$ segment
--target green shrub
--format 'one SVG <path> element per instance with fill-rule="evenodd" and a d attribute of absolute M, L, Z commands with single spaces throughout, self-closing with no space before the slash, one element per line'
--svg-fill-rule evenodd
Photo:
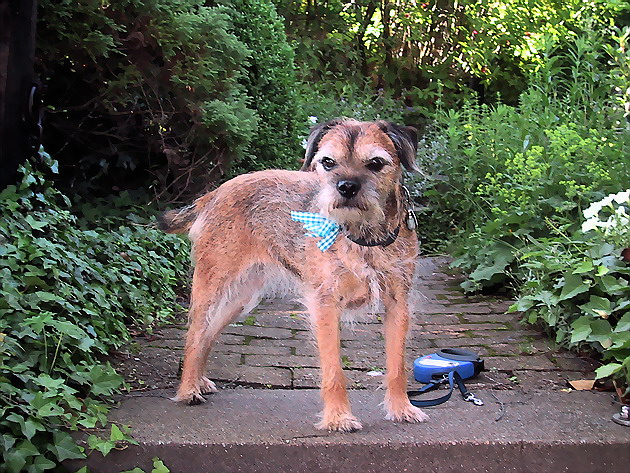
<path fill-rule="evenodd" d="M 360 85 L 353 83 L 338 81 L 331 81 L 312 84 L 303 84 L 300 91 L 304 109 L 307 116 L 315 117 L 319 123 L 338 117 L 346 117 L 366 121 L 378 120 L 382 119 L 401 124 L 406 122 L 406 108 L 402 100 L 395 99 L 389 94 L 381 89 L 376 94 L 367 82 Z"/>
<path fill-rule="evenodd" d="M 0 450 L 3 459 L 0 472 L 37 472 L 50 469 L 63 460 L 83 457 L 83 449 L 75 444 L 68 431 L 104 426 L 108 409 L 107 399 L 122 386 L 123 380 L 104 359 L 110 349 L 120 347 L 129 336 L 128 325 L 147 325 L 170 316 L 175 307 L 175 288 L 186 273 L 188 246 L 184 240 L 163 234 L 153 227 L 152 221 L 121 205 L 111 204 L 113 216 L 97 220 L 98 213 L 85 204 L 82 211 L 92 215 L 89 221 L 79 219 L 69 211 L 69 200 L 54 188 L 37 167 L 56 171 L 58 164 L 43 152 L 38 163 L 27 162 L 21 169 L 23 177 L 19 185 L 6 187 L 0 194 L 0 428 L 3 440 Z M 111 429 L 110 443 L 125 438 L 119 427 Z M 92 448 L 107 449 L 107 445 L 91 437 Z"/>
<path fill-rule="evenodd" d="M 278 15 L 271 0 L 260 1 L 248 0 L 225 0 L 231 8 L 230 18 L 234 26 L 234 33 L 251 51 L 246 72 L 241 81 L 247 91 L 250 108 L 255 109 L 259 120 L 254 135 L 247 148 L 235 164 L 235 173 L 270 168 L 297 168 L 302 153 L 299 137 L 306 117 L 297 94 L 297 82 L 294 61 L 294 51 L 287 41 L 282 20 Z"/>
<path fill-rule="evenodd" d="M 152 186 L 156 192 L 186 199 L 224 177 L 237 158 L 241 169 L 246 170 L 288 163 L 299 145 L 296 126 L 301 123 L 294 92 L 293 55 L 271 2 L 228 1 L 205 2 L 201 0 L 141 0 L 66 2 L 41 0 L 38 32 L 38 68 L 48 84 L 46 142 L 66 170 L 62 180 L 83 191 Z"/>

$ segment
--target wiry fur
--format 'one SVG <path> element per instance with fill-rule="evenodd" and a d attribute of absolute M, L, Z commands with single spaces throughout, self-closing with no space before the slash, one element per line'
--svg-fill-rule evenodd
<path fill-rule="evenodd" d="M 385 408 L 389 419 L 419 422 L 427 417 L 407 399 L 404 349 L 409 317 L 409 297 L 417 253 L 417 237 L 404 224 L 405 204 L 400 182 L 403 166 L 414 169 L 415 130 L 383 122 L 359 122 L 351 120 L 335 120 L 314 129 L 308 141 L 304 171 L 263 171 L 236 177 L 182 210 L 166 212 L 161 225 L 166 231 L 187 232 L 193 243 L 194 269 L 191 304 L 182 378 L 175 400 L 191 403 L 203 402 L 203 394 L 216 391 L 215 385 L 205 377 L 205 363 L 211 347 L 223 328 L 238 316 L 252 309 L 264 294 L 277 289 L 298 291 L 308 311 L 320 354 L 324 408 L 318 428 L 343 431 L 357 430 L 362 427 L 350 410 L 340 358 L 339 323 L 343 314 L 375 312 L 381 300 L 387 313 L 384 319 L 387 361 Z M 317 239 L 305 236 L 303 225 L 290 219 L 292 210 L 321 213 L 342 225 L 342 232 L 328 251 L 322 252 L 316 246 Z M 400 231 L 397 239 L 389 246 L 364 247 L 352 242 L 348 237 L 381 240 L 398 227 Z M 343 196 L 337 183 L 349 179 L 360 183 L 360 190 L 352 197 Z M 382 169 L 374 170 L 369 165 L 377 157 L 383 164 Z M 322 163 L 324 159 L 334 159 L 335 167 L 327 170 Z"/>

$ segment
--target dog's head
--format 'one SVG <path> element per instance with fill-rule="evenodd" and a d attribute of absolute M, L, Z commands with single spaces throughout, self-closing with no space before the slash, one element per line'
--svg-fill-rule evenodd
<path fill-rule="evenodd" d="M 418 171 L 415 161 L 417 146 L 417 136 L 415 128 L 396 125 L 387 121 L 363 122 L 347 119 L 336 119 L 314 127 L 311 131 L 307 144 L 305 159 L 302 170 L 317 173 L 323 183 L 318 202 L 321 212 L 343 225 L 352 233 L 358 236 L 379 237 L 386 231 L 385 222 L 401 212 L 400 182 L 403 167 L 410 171 Z"/>

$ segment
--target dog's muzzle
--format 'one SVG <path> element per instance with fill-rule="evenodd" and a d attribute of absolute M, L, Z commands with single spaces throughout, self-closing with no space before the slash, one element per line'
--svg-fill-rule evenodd
<path fill-rule="evenodd" d="M 337 183 L 337 189 L 340 194 L 346 198 L 351 198 L 355 196 L 359 191 L 362 185 L 358 181 L 349 179 L 347 180 L 342 180 Z"/>

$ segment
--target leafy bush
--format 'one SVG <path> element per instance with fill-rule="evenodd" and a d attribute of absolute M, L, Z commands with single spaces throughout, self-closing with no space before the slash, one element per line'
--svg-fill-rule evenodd
<path fill-rule="evenodd" d="M 473 290 L 504 283 L 515 268 L 517 251 L 527 245 L 527 237 L 547 237 L 550 226 L 573 232 L 581 222 L 581 210 L 610 193 L 622 190 L 630 179 L 630 168 L 626 158 L 630 153 L 630 134 L 617 95 L 609 93 L 615 89 L 616 69 L 606 71 L 597 52 L 602 51 L 602 44 L 578 41 L 569 51 L 556 51 L 555 62 L 574 63 L 570 68 L 547 69 L 539 73 L 538 81 L 522 95 L 520 108 L 502 105 L 492 108 L 468 102 L 460 109 L 440 113 L 437 123 L 421 148 L 421 159 L 431 175 L 439 177 L 424 183 L 431 210 L 460 230 L 456 253 L 459 257 L 455 263 L 471 273 L 465 288 Z M 582 93 L 582 89 L 590 89 L 592 99 Z M 571 83 L 561 77 L 571 76 Z"/>
<path fill-rule="evenodd" d="M 583 349 L 587 347 L 599 353 L 610 362 L 597 370 L 598 378 L 613 375 L 623 376 L 630 387 L 630 266 L 619 259 L 619 249 L 597 238 L 588 239 L 577 234 L 571 237 L 531 240 L 528 249 L 518 256 L 522 278 L 520 297 L 510 310 L 523 312 L 528 322 L 540 324 L 554 334 L 557 343 L 569 348 Z"/>
<path fill-rule="evenodd" d="M 298 166 L 301 153 L 299 139 L 306 116 L 301 106 L 297 91 L 298 86 L 294 67 L 294 51 L 287 41 L 282 20 L 278 15 L 271 0 L 232 0 L 230 13 L 235 35 L 252 51 L 248 61 L 247 73 L 241 81 L 247 91 L 250 107 L 255 109 L 259 120 L 254 135 L 247 148 L 235 163 L 234 173 L 271 168 L 294 168 Z"/>
<path fill-rule="evenodd" d="M 314 84 L 304 84 L 300 91 L 306 115 L 316 117 L 321 122 L 337 117 L 345 117 L 367 121 L 383 119 L 402 124 L 407 121 L 406 116 L 407 108 L 401 100 L 397 100 L 382 89 L 375 94 L 367 83 L 358 84 L 339 81 L 331 81 Z"/>
<path fill-rule="evenodd" d="M 228 173 L 232 162 L 248 154 L 257 154 L 253 168 L 285 162 L 299 144 L 295 127 L 301 123 L 294 98 L 293 57 L 271 2 L 229 1 L 205 2 L 201 0 L 141 0 L 66 2 L 42 0 L 40 6 L 38 66 L 42 76 L 47 78 L 49 110 L 46 131 L 46 141 L 67 171 L 75 174 L 72 184 L 80 190 L 108 190 L 113 186 L 131 188 L 152 185 L 159 194 L 165 190 L 172 195 L 198 193 Z M 252 159 L 240 161 L 242 168 Z"/>
<path fill-rule="evenodd" d="M 581 233 L 582 226 L 588 230 L 583 213 L 588 217 L 593 211 L 592 202 L 627 199 L 624 192 L 630 179 L 630 127 L 625 109 L 628 105 L 625 81 L 630 60 L 626 45 L 630 33 L 628 29 L 613 36 L 618 46 L 594 35 L 589 38 L 578 38 L 563 49 L 547 48 L 542 66 L 535 74 L 531 85 L 521 97 L 519 107 L 500 105 L 492 108 L 468 102 L 461 109 L 439 112 L 437 121 L 420 147 L 420 155 L 429 176 L 418 184 L 426 190 L 429 218 L 442 219 L 445 227 L 458 229 L 451 242 L 455 265 L 467 270 L 469 278 L 461 285 L 469 291 L 512 286 L 521 297 L 512 310 L 522 310 L 527 321 L 541 324 L 554 334 L 558 343 L 571 348 L 590 348 L 599 351 L 609 363 L 597 371 L 600 376 L 614 374 L 629 379 L 630 356 L 629 320 L 630 314 L 630 267 L 619 257 L 627 236 L 625 210 L 610 209 L 618 218 L 608 221 L 609 213 L 601 216 L 605 227 L 615 224 L 620 233 Z"/>
<path fill-rule="evenodd" d="M 100 220 L 80 220 L 69 211 L 69 200 L 54 188 L 37 167 L 57 171 L 57 163 L 43 152 L 38 163 L 27 162 L 21 169 L 23 177 L 21 182 L 0 192 L 0 364 L 0 419 L 2 472 L 44 471 L 64 460 L 84 456 L 83 449 L 76 445 L 68 431 L 104 426 L 108 409 L 106 399 L 122 386 L 122 379 L 103 358 L 111 348 L 120 347 L 129 336 L 128 325 L 146 325 L 169 316 L 174 308 L 175 288 L 186 272 L 188 245 L 179 238 L 165 235 L 153 228 L 152 222 L 128 208 L 112 205 L 115 216 Z M 121 440 L 124 436 L 120 429 L 112 427 L 111 441 Z M 85 204 L 82 212 L 94 215 L 98 213 Z M 106 448 L 92 439 L 93 448 Z"/>

